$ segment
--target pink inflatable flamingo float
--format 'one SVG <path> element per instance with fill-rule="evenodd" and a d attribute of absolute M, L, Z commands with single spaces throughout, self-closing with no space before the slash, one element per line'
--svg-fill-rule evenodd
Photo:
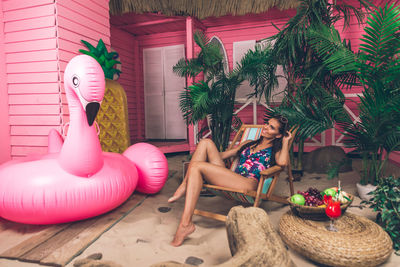
<path fill-rule="evenodd" d="M 0 216 L 6 219 L 22 223 L 37 224 L 47 224 L 68 222 L 87 218 L 104 213 L 122 204 L 132 193 L 138 185 L 138 190 L 147 193 L 154 193 L 160 190 L 165 183 L 168 170 L 166 158 L 157 148 L 148 144 L 140 143 L 130 147 L 122 154 L 102 152 L 96 129 L 93 124 L 104 95 L 105 87 L 104 75 L 100 65 L 91 57 L 84 55 L 80 55 L 73 58 L 67 65 L 64 75 L 64 85 L 70 113 L 70 126 L 64 144 L 57 131 L 49 134 L 49 154 L 42 156 L 10 161 L 0 166 Z"/>

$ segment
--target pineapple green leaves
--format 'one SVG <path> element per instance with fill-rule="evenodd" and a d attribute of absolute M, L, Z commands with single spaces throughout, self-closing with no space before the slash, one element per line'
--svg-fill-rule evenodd
<path fill-rule="evenodd" d="M 79 52 L 90 56 L 97 60 L 97 61 L 101 66 L 104 72 L 105 76 L 105 78 L 113 80 L 114 74 L 120 75 L 121 71 L 113 67 L 117 64 L 121 64 L 121 62 L 114 59 L 118 58 L 118 53 L 116 52 L 108 52 L 106 47 L 102 39 L 100 39 L 96 47 L 93 46 L 93 45 L 86 41 L 82 40 L 80 41 L 88 48 L 88 52 L 87 50 L 79 49 Z"/>

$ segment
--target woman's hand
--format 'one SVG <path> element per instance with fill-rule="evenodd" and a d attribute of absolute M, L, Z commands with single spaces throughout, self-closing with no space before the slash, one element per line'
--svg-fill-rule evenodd
<path fill-rule="evenodd" d="M 288 134 L 286 135 L 282 138 L 283 143 L 284 142 L 290 143 L 288 142 L 290 141 L 292 137 L 292 133 L 289 131 L 285 132 Z"/>

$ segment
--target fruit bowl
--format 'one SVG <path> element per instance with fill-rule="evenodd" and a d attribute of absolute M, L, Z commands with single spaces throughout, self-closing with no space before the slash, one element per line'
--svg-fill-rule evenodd
<path fill-rule="evenodd" d="M 320 221 L 329 220 L 329 218 L 326 214 L 325 211 L 325 207 L 319 207 L 300 205 L 291 202 L 291 198 L 289 196 L 288 201 L 291 209 L 293 213 L 302 218 L 307 219 Z M 342 214 L 343 215 L 346 210 L 350 205 L 355 197 L 349 193 L 348 195 L 350 199 L 351 200 L 346 203 L 340 205 Z"/>

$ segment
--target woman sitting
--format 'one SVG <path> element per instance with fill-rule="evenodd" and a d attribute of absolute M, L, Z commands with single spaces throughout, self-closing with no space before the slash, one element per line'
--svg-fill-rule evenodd
<path fill-rule="evenodd" d="M 291 133 L 287 131 L 288 122 L 286 118 L 281 116 L 271 118 L 263 127 L 260 138 L 254 141 L 247 141 L 232 149 L 220 153 L 211 139 L 202 139 L 197 146 L 189 165 L 187 173 L 183 181 L 174 194 L 168 201 L 170 203 L 175 201 L 181 197 L 186 193 L 185 206 L 181 219 L 174 238 L 170 245 L 176 246 L 180 246 L 186 237 L 194 231 L 195 227 L 192 221 L 193 213 L 203 185 L 203 179 L 207 181 L 209 184 L 243 190 L 256 190 L 261 171 L 273 165 L 287 166 L 289 162 L 289 141 L 291 138 Z M 225 168 L 224 159 L 239 156 L 239 163 L 235 171 Z"/>

